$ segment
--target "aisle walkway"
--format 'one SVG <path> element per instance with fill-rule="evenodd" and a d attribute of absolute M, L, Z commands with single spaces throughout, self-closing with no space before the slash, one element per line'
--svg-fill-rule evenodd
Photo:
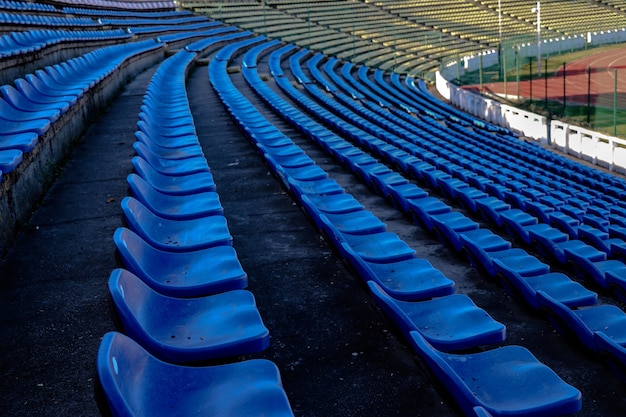
<path fill-rule="evenodd" d="M 112 236 L 115 229 L 121 225 L 120 201 L 127 193 L 126 176 L 132 171 L 130 160 L 137 116 L 146 87 L 155 68 L 151 68 L 133 80 L 88 131 L 66 165 L 59 173 L 59 177 L 31 218 L 12 249 L 0 264 L 0 365 L 2 376 L 0 380 L 0 414 L 11 416 L 98 415 L 98 410 L 94 399 L 95 359 L 101 336 L 113 328 L 108 302 L 107 279 L 116 264 Z"/>

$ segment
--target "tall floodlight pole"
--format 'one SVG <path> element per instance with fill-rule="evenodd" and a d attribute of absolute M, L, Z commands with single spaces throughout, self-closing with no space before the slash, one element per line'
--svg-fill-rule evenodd
<path fill-rule="evenodd" d="M 501 0 L 498 0 L 498 19 L 499 33 L 499 37 L 498 54 L 500 61 L 500 72 L 502 75 L 502 69 L 503 65 L 502 62 L 507 58 L 502 56 L 503 51 L 502 42 L 502 23 L 501 4 Z M 504 77 L 506 77 L 506 74 L 504 74 Z"/>
<path fill-rule="evenodd" d="M 540 63 L 541 61 L 541 11 L 540 2 L 538 1 L 535 8 L 532 8 L 531 12 L 537 14 L 537 62 Z M 541 75 L 541 65 L 537 65 L 539 78 Z"/>

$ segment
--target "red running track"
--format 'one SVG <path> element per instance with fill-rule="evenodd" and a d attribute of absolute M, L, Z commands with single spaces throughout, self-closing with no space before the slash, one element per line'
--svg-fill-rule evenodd
<path fill-rule="evenodd" d="M 565 83 L 563 75 L 563 67 L 561 67 L 550 77 L 532 80 L 532 95 L 531 93 L 531 81 L 519 81 L 519 95 L 527 99 L 542 101 L 546 99 L 546 91 L 548 100 L 563 102 L 564 94 L 566 98 L 566 104 L 587 105 L 589 91 L 590 102 L 591 106 L 613 108 L 615 85 L 615 70 L 617 70 L 617 88 L 618 108 L 626 108 L 626 47 L 593 55 L 565 64 Z M 483 90 L 496 94 L 504 94 L 504 83 L 484 83 Z M 518 82 L 507 82 L 507 95 L 514 96 L 518 94 Z M 479 85 L 463 86 L 463 88 L 468 89 L 479 90 Z M 589 80 L 588 68 L 592 68 Z"/>

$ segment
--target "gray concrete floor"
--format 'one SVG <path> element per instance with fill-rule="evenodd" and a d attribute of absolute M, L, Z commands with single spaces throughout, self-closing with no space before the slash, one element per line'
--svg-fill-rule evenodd
<path fill-rule="evenodd" d="M 297 416 L 454 416 L 458 414 L 418 365 L 410 348 L 380 313 L 360 283 L 348 271 L 279 183 L 273 178 L 252 145 L 240 134 L 209 85 L 206 66 L 191 71 L 187 89 L 199 136 L 215 181 L 239 258 L 250 278 L 249 289 L 255 294 L 259 310 L 271 334 L 271 348 L 255 357 L 268 358 L 278 364 L 293 410 Z M 117 266 L 112 239 L 113 231 L 122 224 L 119 203 L 127 193 L 126 177 L 131 171 L 132 144 L 139 106 L 154 68 L 138 76 L 91 127 L 39 207 L 34 212 L 9 254 L 0 263 L 0 416 L 99 415 L 96 391 L 95 358 L 102 334 L 116 328 L 109 309 L 107 282 L 110 272 Z M 481 307 L 507 326 L 507 344 L 520 344 L 530 349 L 537 357 L 583 393 L 583 410 L 578 416 L 621 416 L 626 408 L 626 387 L 617 380 L 597 357 L 555 332 L 545 319 L 510 297 L 497 285 L 385 202 L 270 112 L 247 88 L 240 74 L 233 74 L 234 82 L 268 118 L 306 150 L 318 164 L 419 253 L 457 283 L 457 291 L 468 295 Z"/>

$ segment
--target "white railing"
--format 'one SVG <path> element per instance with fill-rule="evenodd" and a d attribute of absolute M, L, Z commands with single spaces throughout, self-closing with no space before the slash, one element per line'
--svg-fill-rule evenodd
<path fill-rule="evenodd" d="M 551 134 L 551 146 L 569 154 L 597 165 L 603 166 L 611 171 L 626 173 L 626 140 L 619 138 L 599 133 L 594 131 L 558 121 L 552 121 L 550 126 Z"/>

